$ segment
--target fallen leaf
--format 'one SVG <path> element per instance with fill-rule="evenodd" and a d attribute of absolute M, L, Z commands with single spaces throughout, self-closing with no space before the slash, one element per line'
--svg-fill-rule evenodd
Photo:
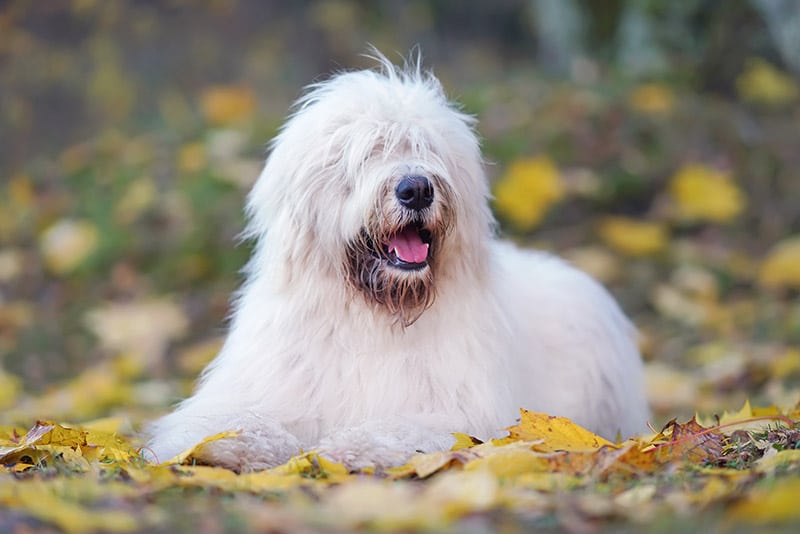
<path fill-rule="evenodd" d="M 512 163 L 505 174 L 499 179 L 494 188 L 495 199 L 494 203 L 499 213 L 520 230 L 527 231 L 532 229 L 538 225 L 552 206 L 564 197 L 564 188 L 558 170 L 552 161 L 545 156 L 520 159 Z"/>
<path fill-rule="evenodd" d="M 791 76 L 784 73 L 760 57 L 749 60 L 744 70 L 736 80 L 736 87 L 740 96 L 743 100 L 766 105 L 780 106 L 794 101 L 800 93 L 797 83 Z"/>
<path fill-rule="evenodd" d="M 411 457 L 407 463 L 402 466 L 389 469 L 387 472 L 392 478 L 405 478 L 413 475 L 419 478 L 426 478 L 437 472 L 453 465 L 462 465 L 471 459 L 478 457 L 478 454 L 472 448 L 449 451 L 440 451 L 431 453 L 415 455 Z"/>
<path fill-rule="evenodd" d="M 800 289 L 800 253 L 800 236 L 792 236 L 780 242 L 772 248 L 762 263 L 758 276 L 758 280 L 761 286 L 771 289 L 786 288 Z"/>
<path fill-rule="evenodd" d="M 455 443 L 451 448 L 453 451 L 472 447 L 479 444 L 483 443 L 483 442 L 473 437 L 463 433 L 457 432 L 452 434 L 456 439 Z"/>
<path fill-rule="evenodd" d="M 667 227 L 662 223 L 638 220 L 625 217 L 606 217 L 601 222 L 598 231 L 601 239 L 616 250 L 631 256 L 647 256 L 655 254 L 663 250 L 667 246 L 669 235 Z"/>
<path fill-rule="evenodd" d="M 567 451 L 581 451 L 589 449 L 597 449 L 604 446 L 615 446 L 611 442 L 575 424 L 567 418 L 552 416 L 542 413 L 520 409 L 521 419 L 519 424 L 508 428 L 510 438 L 515 440 L 534 441 L 541 440 L 541 443 L 533 444 L 533 449 L 540 452 Z"/>
<path fill-rule="evenodd" d="M 688 164 L 680 168 L 671 179 L 669 185 L 669 190 L 671 197 L 675 204 L 678 218 L 689 221 L 708 221 L 720 223 L 726 223 L 731 221 L 743 212 L 746 204 L 746 197 L 739 187 L 733 181 L 730 174 L 703 164 Z"/>
<path fill-rule="evenodd" d="M 187 449 L 179 453 L 171 459 L 157 459 L 165 465 L 178 465 L 186 463 L 192 463 L 194 460 L 202 458 L 202 451 L 207 444 L 223 439 L 237 436 L 240 433 L 233 431 L 225 431 L 207 437 L 198 443 Z"/>
<path fill-rule="evenodd" d="M 669 460 L 683 461 L 687 460 L 699 464 L 714 461 L 721 457 L 724 443 L 723 435 L 717 429 L 702 427 L 693 416 L 689 422 L 680 424 L 673 420 L 667 424 L 662 432 L 670 437 L 667 442 L 656 446 L 654 453 L 661 462 Z"/>

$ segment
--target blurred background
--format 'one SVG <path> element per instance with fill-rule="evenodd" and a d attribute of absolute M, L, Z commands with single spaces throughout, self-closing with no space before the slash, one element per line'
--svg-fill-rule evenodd
<path fill-rule="evenodd" d="M 237 287 L 250 245 L 238 243 L 244 195 L 258 174 L 270 140 L 303 86 L 342 69 L 372 66 L 363 55 L 370 43 L 398 62 L 417 43 L 450 95 L 477 116 L 502 234 L 528 246 L 555 251 L 595 275 L 613 291 L 640 329 L 655 425 L 676 416 L 737 410 L 748 397 L 754 405 L 795 405 L 800 394 L 800 2 L 781 0 L 720 1 L 666 0 L 327 1 L 213 0 L 208 2 L 63 0 L 36 2 L 0 1 L 0 424 L 31 424 L 35 419 L 86 420 L 120 413 L 135 426 L 189 392 L 195 376 L 220 346 L 231 292 Z"/>

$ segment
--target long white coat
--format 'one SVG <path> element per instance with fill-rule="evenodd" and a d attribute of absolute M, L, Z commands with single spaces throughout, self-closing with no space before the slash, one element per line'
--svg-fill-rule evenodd
<path fill-rule="evenodd" d="M 276 139 L 266 165 L 248 200 L 249 235 L 258 241 L 235 307 L 228 339 L 218 357 L 207 368 L 194 395 L 152 426 L 149 449 L 162 462 L 209 435 L 226 430 L 239 430 L 241 435 L 209 445 L 204 460 L 239 470 L 261 469 L 281 463 L 300 451 L 314 449 L 351 467 L 398 464 L 415 452 L 449 448 L 456 430 L 486 439 L 515 423 L 520 407 L 566 417 L 608 438 L 642 432 L 648 413 L 634 329 L 606 290 L 585 274 L 549 254 L 521 250 L 494 237 L 494 223 L 487 203 L 489 192 L 472 120 L 447 101 L 437 80 L 414 65 L 398 70 L 383 59 L 382 70 L 344 73 L 311 88 Z M 431 177 L 437 187 L 434 203 L 425 215 L 442 229 L 430 265 L 418 274 L 381 267 L 390 279 L 428 275 L 435 299 L 408 316 L 384 309 L 348 279 L 349 245 L 366 229 L 396 226 L 404 215 L 393 198 L 394 183 L 410 171 Z"/>

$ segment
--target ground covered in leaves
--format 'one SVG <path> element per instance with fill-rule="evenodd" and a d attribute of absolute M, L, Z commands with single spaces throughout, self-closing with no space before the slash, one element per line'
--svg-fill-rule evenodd
<path fill-rule="evenodd" d="M 646 79 L 625 77 L 611 65 L 586 59 L 568 79 L 543 75 L 530 60 L 509 59 L 483 41 L 432 63 L 448 91 L 478 117 L 495 198 L 493 206 L 506 237 L 563 255 L 610 287 L 641 331 L 654 427 L 651 435 L 610 444 L 560 419 L 524 412 L 508 438 L 483 445 L 460 435 L 456 451 L 417 456 L 400 469 L 378 473 L 349 473 L 310 452 L 270 472 L 241 475 L 193 463 L 191 450 L 168 466 L 150 466 L 139 457 L 141 426 L 190 392 L 194 378 L 220 347 L 228 301 L 249 248 L 237 242 L 244 194 L 259 172 L 265 146 L 302 85 L 342 65 L 367 66 L 357 54 L 368 40 L 388 51 L 405 49 L 417 36 L 400 13 L 382 26 L 345 1 L 312 3 L 302 17 L 287 7 L 264 13 L 237 1 L 211 2 L 207 8 L 82 1 L 55 3 L 6 3 L 0 9 L 0 324 L 0 531 L 103 531 L 387 529 L 643 528 L 798 528 L 800 485 L 800 303 L 800 92 L 796 78 L 768 54 L 744 56 L 729 84 L 712 92 L 694 82 L 701 74 L 679 70 Z M 341 35 L 360 36 L 357 44 L 341 41 Z"/>
<path fill-rule="evenodd" d="M 691 523 L 702 526 L 696 515 L 699 511 L 725 528 L 797 520 L 796 497 L 800 487 L 800 409 L 783 414 L 775 407 L 754 411 L 747 405 L 738 412 L 710 422 L 669 423 L 653 436 L 612 443 L 577 426 L 566 419 L 522 410 L 520 424 L 510 428 L 508 437 L 484 443 L 461 433 L 451 451 L 415 455 L 407 464 L 390 470 L 351 473 L 311 451 L 275 469 L 243 474 L 196 464 L 192 456 L 216 435 L 160 466 L 141 459 L 134 442 L 118 435 L 120 420 L 104 419 L 73 428 L 41 420 L 25 433 L 13 428 L 0 428 L 0 460 L 5 465 L 0 481 L 0 501 L 9 512 L 0 522 L 0 527 L 20 528 L 34 519 L 69 532 L 199 528 L 294 531 L 317 529 L 445 529 L 519 527 L 564 527 L 578 530 L 625 520 L 635 525 Z"/>

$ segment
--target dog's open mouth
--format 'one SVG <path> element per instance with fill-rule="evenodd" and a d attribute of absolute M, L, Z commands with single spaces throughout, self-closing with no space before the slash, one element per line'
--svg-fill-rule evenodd
<path fill-rule="evenodd" d="M 418 270 L 424 268 L 428 263 L 429 252 L 431 241 L 431 232 L 418 224 L 410 224 L 392 236 L 383 244 L 386 257 L 391 266 L 404 270 Z"/>

